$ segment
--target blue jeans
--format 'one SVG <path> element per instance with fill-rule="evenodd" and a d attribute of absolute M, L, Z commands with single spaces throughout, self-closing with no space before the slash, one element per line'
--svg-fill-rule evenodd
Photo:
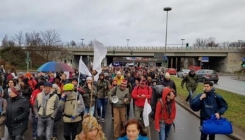
<path fill-rule="evenodd" d="M 94 115 L 95 106 L 92 106 L 90 111 L 90 107 L 85 107 L 84 113 L 87 114 L 88 112 L 91 116 L 95 116 Z"/>
<path fill-rule="evenodd" d="M 101 99 L 97 99 L 97 113 L 98 117 L 106 118 L 105 117 L 106 113 L 106 109 L 108 101 L 108 99 L 106 98 L 99 98 Z M 102 109 L 102 117 L 101 114 L 101 107 Z"/>
<path fill-rule="evenodd" d="M 161 122 L 160 125 L 159 140 L 167 140 L 167 139 L 169 135 L 169 134 L 172 124 L 168 124 Z"/>
<path fill-rule="evenodd" d="M 45 134 L 45 136 L 46 140 L 51 140 L 52 136 L 53 138 L 52 132 L 53 134 L 53 130 L 54 120 L 53 119 L 49 117 L 50 118 L 44 118 L 38 117 L 37 128 L 37 138 L 40 139 L 42 138 L 44 134 Z M 45 129 L 45 133 L 44 132 Z"/>
<path fill-rule="evenodd" d="M 194 91 L 188 90 L 189 94 L 187 98 L 186 97 L 186 102 L 189 102 L 189 104 L 191 100 L 193 95 Z"/>
<path fill-rule="evenodd" d="M 33 134 L 33 138 L 36 138 L 37 136 L 37 123 L 38 119 L 36 118 L 34 113 L 32 113 L 32 120 Z"/>

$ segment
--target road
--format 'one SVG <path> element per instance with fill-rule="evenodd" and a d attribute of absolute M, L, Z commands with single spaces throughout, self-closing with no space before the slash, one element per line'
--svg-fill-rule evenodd
<path fill-rule="evenodd" d="M 233 78 L 235 77 L 231 76 L 219 76 L 219 80 L 217 84 L 214 84 L 214 87 L 225 90 L 236 93 L 241 95 L 245 95 L 245 81 L 234 80 Z"/>
<path fill-rule="evenodd" d="M 190 113 L 178 105 L 177 106 L 177 117 L 175 121 L 176 129 L 176 131 L 174 132 L 172 127 L 171 133 L 170 131 L 170 136 L 169 140 L 191 140 L 189 139 L 195 140 L 200 139 L 199 124 L 199 119 L 194 116 Z M 111 118 L 110 106 L 109 108 L 108 106 L 106 121 L 105 119 L 105 123 L 102 123 L 103 130 L 108 140 L 113 140 L 113 122 Z M 158 134 L 155 130 L 153 124 L 155 123 L 151 122 L 150 125 L 150 130 L 151 140 L 157 140 L 158 138 Z M 31 140 L 32 138 L 31 126 L 29 123 L 29 130 L 25 133 L 24 138 L 24 140 Z M 61 125 L 59 132 L 59 136 L 58 140 L 64 140 L 63 135 L 63 126 Z M 231 139 L 226 136 L 222 135 L 218 135 L 216 138 L 216 140 L 229 140 Z M 2 140 L 8 140 L 7 135 L 7 131 L 6 133 L 6 137 Z M 131 111 L 131 116 L 129 117 L 133 117 Z"/>

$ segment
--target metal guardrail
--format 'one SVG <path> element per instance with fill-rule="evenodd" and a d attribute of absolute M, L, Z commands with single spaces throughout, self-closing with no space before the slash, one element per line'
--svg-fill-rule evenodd
<path fill-rule="evenodd" d="M 167 47 L 166 50 L 177 50 L 175 51 L 182 50 L 205 50 L 211 50 L 209 51 L 216 50 L 216 51 L 220 50 L 229 52 L 230 51 L 239 51 L 244 48 L 238 47 L 187 47 L 189 48 L 183 47 Z M 162 51 L 166 48 L 164 47 L 132 47 L 116 46 L 109 46 L 106 48 L 110 51 L 114 51 L 112 50 L 119 51 L 143 51 L 147 50 L 152 51 Z M 87 50 L 85 51 L 93 50 L 93 47 L 87 46 L 72 46 L 74 47 L 68 46 L 70 47 L 65 47 L 70 50 L 76 51 Z"/>

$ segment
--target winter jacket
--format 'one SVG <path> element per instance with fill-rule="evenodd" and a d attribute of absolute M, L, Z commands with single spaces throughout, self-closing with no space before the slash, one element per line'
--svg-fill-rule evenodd
<path fill-rule="evenodd" d="M 27 87 L 24 89 L 25 88 L 21 89 L 22 96 L 26 98 L 28 100 L 30 100 L 30 98 L 32 94 L 32 88 L 29 86 Z"/>
<path fill-rule="evenodd" d="M 215 93 L 215 89 L 210 90 L 212 91 L 206 93 L 206 98 L 200 100 L 200 98 L 203 93 L 202 93 L 198 95 L 192 100 L 190 105 L 193 111 L 199 111 L 200 109 L 200 115 L 201 119 L 208 119 L 210 116 L 215 114 L 216 113 L 220 113 L 218 114 L 223 115 L 228 108 L 227 102 L 222 98 L 222 96 Z"/>
<path fill-rule="evenodd" d="M 147 136 L 145 136 L 139 135 L 137 139 L 138 140 L 149 140 Z M 127 136 L 122 136 L 124 137 L 120 137 L 116 140 L 129 140 Z"/>
<path fill-rule="evenodd" d="M 37 83 L 36 80 L 31 78 L 31 79 L 28 80 L 28 83 L 32 89 L 33 90 L 34 90 Z"/>
<path fill-rule="evenodd" d="M 129 90 L 127 87 L 125 90 L 121 90 L 120 87 L 121 86 L 116 86 L 114 87 L 110 90 L 110 91 L 108 95 L 109 95 L 109 100 L 112 104 L 112 98 L 113 96 L 117 96 L 119 100 L 117 103 L 113 103 L 113 107 L 119 108 L 126 107 L 124 106 L 130 102 L 124 102 L 123 100 L 126 98 L 130 99 Z"/>
<path fill-rule="evenodd" d="M 8 129 L 8 131 L 11 136 L 23 135 L 25 131 L 26 131 L 28 127 L 29 113 L 29 103 L 24 97 L 20 96 L 13 98 L 9 98 L 7 101 L 7 106 L 6 121 L 6 125 Z"/>
<path fill-rule="evenodd" d="M 162 80 L 162 85 L 166 86 L 164 87 L 169 87 L 174 89 L 175 91 L 175 96 L 177 96 L 177 89 L 174 81 L 170 79 L 168 81 L 165 77 L 163 81 Z"/>
<path fill-rule="evenodd" d="M 91 98 L 91 91 L 86 83 L 83 87 L 84 93 L 82 96 L 83 96 L 83 100 L 85 105 L 85 107 L 89 107 L 90 106 Z M 97 97 L 97 89 L 95 85 L 93 85 L 93 89 L 92 102 L 92 106 L 96 105 L 95 104 L 95 101 Z"/>
<path fill-rule="evenodd" d="M 38 93 L 39 95 L 39 93 L 43 91 L 39 89 L 35 89 L 32 93 L 30 100 L 30 103 L 33 108 L 33 104 L 34 105 L 36 98 Z"/>
<path fill-rule="evenodd" d="M 192 75 L 191 75 L 190 71 L 189 74 L 185 77 L 184 78 L 181 83 L 181 87 L 183 88 L 185 82 L 186 84 L 186 89 L 189 91 L 195 91 L 198 85 L 198 76 L 196 74 Z"/>
<path fill-rule="evenodd" d="M 160 122 L 163 122 L 167 124 L 172 124 L 175 119 L 176 115 L 176 104 L 175 99 L 172 100 L 168 102 L 167 100 L 167 96 L 172 90 L 170 88 L 166 87 L 167 88 L 164 88 L 162 95 L 162 100 L 158 102 L 156 106 L 155 119 L 155 128 L 156 130 L 160 130 Z"/>
<path fill-rule="evenodd" d="M 135 105 L 138 107 L 144 107 L 145 99 L 146 98 L 142 98 L 138 96 L 140 95 L 145 95 L 148 100 L 150 100 L 152 95 L 152 88 L 148 86 L 142 87 L 144 88 L 137 86 L 133 89 L 132 93 L 132 97 L 135 101 Z"/>

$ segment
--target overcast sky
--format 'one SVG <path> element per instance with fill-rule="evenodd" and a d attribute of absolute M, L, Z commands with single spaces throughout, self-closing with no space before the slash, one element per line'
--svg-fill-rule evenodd
<path fill-rule="evenodd" d="M 129 46 L 164 46 L 166 27 L 166 12 L 162 11 L 164 7 L 172 7 L 172 11 L 169 11 L 168 44 L 181 44 L 181 38 L 185 39 L 185 43 L 189 42 L 191 46 L 197 38 L 205 38 L 214 37 L 217 42 L 230 41 L 245 40 L 245 0 L 1 0 L 0 7 L 0 41 L 7 33 L 9 38 L 20 31 L 26 32 L 39 31 L 54 29 L 60 34 L 62 41 L 67 42 L 73 40 L 80 43 L 83 37 L 86 44 L 91 40 L 96 39 L 107 46 L 127 46 L 126 38 L 130 38 Z"/>

